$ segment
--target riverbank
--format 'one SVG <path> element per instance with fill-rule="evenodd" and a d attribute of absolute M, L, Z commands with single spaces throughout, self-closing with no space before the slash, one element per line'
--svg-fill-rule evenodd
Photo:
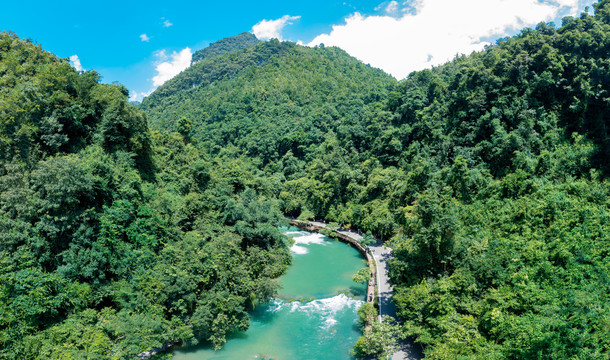
<path fill-rule="evenodd" d="M 368 249 L 363 246 L 360 242 L 362 238 L 359 234 L 351 232 L 341 231 L 332 231 L 333 237 L 352 246 L 362 254 L 366 258 L 372 281 L 369 281 L 367 288 L 366 298 L 366 302 L 373 304 L 375 304 L 377 297 L 375 284 L 378 280 L 376 261 Z M 326 224 L 320 222 L 310 221 L 307 222 L 290 218 L 290 224 L 306 231 L 315 232 L 321 232 L 322 228 L 326 230 Z"/>
<path fill-rule="evenodd" d="M 367 258 L 373 278 L 377 286 L 369 284 L 367 291 L 367 302 L 372 303 L 377 305 L 379 315 L 378 320 L 381 322 L 384 316 L 390 316 L 396 319 L 396 308 L 392 300 L 393 291 L 393 287 L 390 283 L 387 274 L 387 262 L 392 256 L 392 249 L 386 246 L 378 239 L 376 243 L 364 248 L 360 242 L 362 236 L 355 232 L 347 230 L 333 230 L 331 235 L 338 239 L 351 245 Z M 401 360 L 422 359 L 423 355 L 421 349 L 415 345 L 412 341 L 401 342 L 399 349 L 391 356 L 391 360 Z M 290 219 L 290 224 L 309 231 L 313 231 L 320 232 L 323 228 L 328 234 L 327 224 L 323 222 L 313 221 L 303 221 L 294 219 Z M 373 299 L 369 302 L 369 296 Z"/>
<path fill-rule="evenodd" d="M 283 233 L 294 240 L 290 249 L 294 261 L 283 276 L 277 280 L 281 287 L 276 297 L 268 303 L 258 305 L 250 314 L 250 325 L 247 331 L 234 333 L 228 340 L 223 349 L 215 351 L 206 343 L 194 347 L 177 349 L 173 352 L 175 360 L 265 359 L 282 360 L 280 359 L 303 360 L 315 359 L 336 360 L 353 359 L 349 352 L 362 334 L 358 326 L 358 310 L 364 302 L 367 288 L 366 284 L 355 284 L 352 279 L 353 274 L 363 267 L 363 258 L 359 250 L 341 241 L 336 241 L 316 232 L 308 232 L 292 226 L 279 229 Z"/>

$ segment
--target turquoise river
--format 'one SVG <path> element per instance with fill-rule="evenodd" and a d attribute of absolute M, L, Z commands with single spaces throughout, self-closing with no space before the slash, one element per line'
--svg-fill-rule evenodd
<path fill-rule="evenodd" d="M 294 240 L 291 250 L 293 257 L 293 263 L 280 281 L 282 285 L 279 296 L 269 304 L 259 306 L 251 315 L 251 326 L 246 332 L 236 334 L 229 339 L 222 350 L 214 351 L 209 347 L 204 346 L 174 351 L 174 360 L 226 360 L 270 359 L 277 360 L 343 360 L 352 358 L 349 353 L 361 333 L 358 327 L 357 309 L 363 302 L 366 289 L 364 285 L 357 285 L 351 279 L 353 274 L 366 265 L 361 255 L 349 245 L 329 239 L 319 234 L 314 234 L 291 228 L 284 233 Z"/>

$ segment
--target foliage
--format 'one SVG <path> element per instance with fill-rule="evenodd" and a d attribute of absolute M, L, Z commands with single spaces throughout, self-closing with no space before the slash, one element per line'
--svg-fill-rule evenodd
<path fill-rule="evenodd" d="M 222 55 L 244 49 L 256 45 L 259 41 L 256 36 L 247 32 L 245 32 L 238 35 L 221 39 L 212 43 L 207 47 L 195 52 L 192 57 L 192 64 L 194 64 L 210 57 Z"/>
<path fill-rule="evenodd" d="M 101 85 L 96 72 L 76 72 L 67 62 L 12 34 L 0 33 L 0 113 L 2 148 L 0 159 L 0 359 L 50 358 L 73 359 L 131 359 L 141 352 L 178 340 L 190 344 L 204 341 L 219 349 L 234 330 L 245 330 L 249 324 L 248 312 L 256 303 L 267 301 L 279 287 L 276 280 L 290 262 L 289 252 L 277 228 L 283 221 L 273 183 L 263 179 L 261 172 L 244 160 L 227 157 L 212 160 L 206 150 L 189 143 L 190 122 L 186 118 L 180 122 L 180 133 L 149 133 L 146 116 L 127 102 L 127 91 L 120 85 Z"/>
<path fill-rule="evenodd" d="M 358 313 L 363 334 L 357 341 L 354 347 L 354 355 L 359 358 L 369 358 L 373 357 L 379 359 L 386 359 L 394 353 L 398 347 L 398 342 L 403 336 L 398 325 L 395 323 L 394 319 L 388 316 L 384 317 L 382 322 L 378 321 L 376 309 L 369 303 L 365 303 L 358 309 Z"/>
<path fill-rule="evenodd" d="M 185 116 L 193 122 L 193 137 L 206 142 L 214 154 L 233 145 L 238 153 L 256 157 L 265 165 L 276 167 L 285 162 L 293 162 L 295 172 L 309 148 L 319 143 L 329 131 L 339 131 L 338 123 L 345 122 L 342 131 L 350 131 L 350 122 L 367 115 L 353 110 L 380 99 L 388 87 L 396 83 L 388 75 L 364 65 L 337 48 L 311 48 L 275 40 L 203 59 L 169 81 L 144 100 L 141 107 L 148 115 L 153 129 L 176 131 L 179 119 Z"/>
<path fill-rule="evenodd" d="M 336 48 L 303 48 L 294 44 L 272 41 L 201 61 L 163 86 L 141 105 L 156 129 L 174 130 L 179 117 L 186 116 L 193 121 L 193 137 L 202 142 L 213 157 L 228 152 L 254 164 L 275 187 L 274 193 L 284 214 L 305 219 L 320 218 L 377 236 L 393 245 L 395 258 L 389 271 L 396 290 L 395 298 L 403 330 L 425 346 L 429 358 L 607 358 L 609 336 L 604 318 L 609 304 L 606 298 L 607 248 L 608 181 L 608 101 L 610 68 L 607 60 L 610 2 L 604 0 L 595 5 L 596 14 L 565 18 L 561 27 L 543 23 L 469 56 L 459 56 L 443 66 L 413 73 L 399 84 L 355 61 Z"/>
<path fill-rule="evenodd" d="M 360 269 L 357 273 L 352 276 L 352 279 L 355 283 L 360 284 L 367 284 L 370 279 L 370 269 L 367 267 L 365 267 Z"/>
<path fill-rule="evenodd" d="M 390 268 L 401 331 L 425 345 L 427 358 L 510 359 L 539 358 L 605 359 L 610 348 L 608 284 L 610 204 L 608 124 L 610 1 L 596 3 L 594 16 L 566 17 L 560 29 L 546 23 L 433 69 L 415 72 L 401 83 L 331 47 L 308 48 L 280 41 L 259 42 L 244 34 L 209 47 L 192 66 L 159 88 L 138 109 L 127 103 L 127 90 L 123 86 L 100 84 L 96 72 L 79 72 L 34 44 L 5 32 L 0 37 L 0 358 L 127 358 L 176 338 L 190 344 L 204 341 L 221 348 L 230 332 L 248 327 L 247 311 L 275 294 L 276 280 L 291 260 L 284 240 L 278 232 L 284 214 L 306 220 L 320 218 L 380 237 L 395 249 Z M 359 355 L 389 353 L 397 326 L 373 321 L 355 347 Z"/>
<path fill-rule="evenodd" d="M 366 248 L 367 247 L 370 245 L 375 244 L 377 240 L 375 238 L 371 233 L 369 230 L 367 233 L 363 235 L 359 242 L 362 246 Z"/>
<path fill-rule="evenodd" d="M 0 32 L 0 141 L 1 147 L 0 160 L 5 161 L 16 159 L 31 161 L 60 153 L 70 153 L 78 151 L 93 143 L 101 145 L 109 152 L 126 151 L 132 153 L 140 170 L 144 172 L 150 171 L 150 148 L 145 117 L 132 106 L 123 101 L 128 92 L 121 85 L 107 85 L 99 83 L 100 76 L 94 71 L 79 73 L 72 68 L 68 62 L 44 51 L 29 41 L 25 41 L 12 34 Z"/>

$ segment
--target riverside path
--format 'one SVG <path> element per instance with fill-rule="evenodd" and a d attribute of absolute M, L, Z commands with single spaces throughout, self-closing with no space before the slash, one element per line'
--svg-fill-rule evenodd
<path fill-rule="evenodd" d="M 392 256 L 392 249 L 383 245 L 382 241 L 378 239 L 376 243 L 368 246 L 377 268 L 376 275 L 379 309 L 379 321 L 383 321 L 383 317 L 388 316 L 396 318 L 396 308 L 392 300 L 393 288 L 389 281 L 388 271 L 388 261 Z M 406 360 L 419 359 L 423 358 L 420 348 L 411 341 L 405 341 L 400 344 L 400 348 L 391 356 L 391 360 Z M 349 230 L 334 231 L 346 237 L 350 238 L 358 242 L 363 238 L 359 233 Z M 317 228 L 326 228 L 327 224 L 320 221 L 309 221 L 308 223 Z"/>

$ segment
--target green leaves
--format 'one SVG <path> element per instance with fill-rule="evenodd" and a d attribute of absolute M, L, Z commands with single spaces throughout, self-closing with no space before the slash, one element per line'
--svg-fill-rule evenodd
<path fill-rule="evenodd" d="M 194 65 L 161 87 L 140 105 L 147 115 L 128 103 L 124 86 L 100 84 L 97 72 L 77 72 L 66 62 L 11 34 L 0 33 L 0 345 L 1 358 L 129 358 L 142 351 L 178 339 L 191 344 L 204 340 L 219 349 L 233 330 L 248 328 L 247 311 L 275 294 L 278 277 L 291 260 L 279 230 L 283 213 L 303 219 L 323 219 L 391 240 L 395 255 L 390 268 L 401 327 L 373 321 L 371 309 L 363 307 L 369 325 L 355 348 L 360 355 L 382 355 L 390 352 L 399 333 L 407 333 L 426 345 L 429 358 L 604 358 L 609 348 L 607 285 L 609 232 L 607 117 L 610 65 L 607 58 L 609 1 L 596 4 L 596 15 L 565 19 L 562 29 L 544 23 L 472 55 L 458 57 L 446 65 L 412 74 L 400 83 L 331 47 L 308 48 L 282 41 L 259 42 L 244 34 L 198 53 Z M 168 132 L 148 133 L 147 116 L 154 127 Z"/>
<path fill-rule="evenodd" d="M 606 301 L 599 296 L 607 291 L 605 281 L 598 277 L 597 272 L 607 267 L 606 261 L 592 255 L 605 246 L 607 235 L 598 232 L 600 222 L 607 217 L 608 207 L 586 199 L 581 190 L 593 186 L 587 179 L 561 184 L 547 184 L 523 194 L 507 196 L 501 192 L 488 199 L 481 199 L 469 204 L 458 204 L 456 218 L 459 232 L 455 234 L 451 267 L 434 275 L 421 276 L 418 284 L 415 277 L 407 277 L 416 268 L 415 243 L 408 240 L 398 242 L 391 270 L 394 279 L 402 279 L 394 297 L 400 318 L 405 320 L 407 332 L 429 346 L 425 354 L 434 358 L 463 356 L 469 354 L 474 358 L 487 358 L 486 351 L 492 351 L 494 357 L 525 358 L 540 356 L 552 358 L 574 356 L 597 357 L 606 340 L 582 334 L 592 330 L 597 317 L 589 309 L 607 307 Z"/>
<path fill-rule="evenodd" d="M 0 359 L 41 358 L 79 359 L 84 358 L 107 359 L 130 358 L 150 348 L 177 341 L 192 343 L 207 341 L 220 348 L 235 329 L 243 331 L 250 325 L 247 311 L 260 301 L 267 301 L 279 287 L 275 279 L 284 272 L 291 258 L 277 226 L 284 220 L 275 197 L 279 192 L 279 182 L 266 180 L 255 166 L 245 159 L 234 159 L 232 149 L 224 150 L 221 158 L 212 159 L 207 149 L 188 139 L 192 124 L 185 118 L 178 127 L 182 134 L 149 134 L 145 115 L 127 102 L 127 90 L 121 85 L 102 85 L 96 72 L 77 73 L 69 64 L 14 36 L 0 33 L 0 140 L 3 144 L 0 163 Z"/>
<path fill-rule="evenodd" d="M 378 359 L 385 359 L 392 355 L 398 348 L 398 341 L 403 337 L 399 327 L 390 316 L 385 316 L 383 322 L 376 321 L 376 316 L 373 321 L 369 322 L 367 327 L 363 329 L 364 334 L 357 341 L 354 347 L 354 355 L 360 358 L 367 358 L 372 356 Z"/>
<path fill-rule="evenodd" d="M 352 276 L 352 279 L 355 283 L 360 284 L 366 284 L 370 279 L 370 271 L 368 267 L 367 267 L 360 269 L 357 273 Z"/>

